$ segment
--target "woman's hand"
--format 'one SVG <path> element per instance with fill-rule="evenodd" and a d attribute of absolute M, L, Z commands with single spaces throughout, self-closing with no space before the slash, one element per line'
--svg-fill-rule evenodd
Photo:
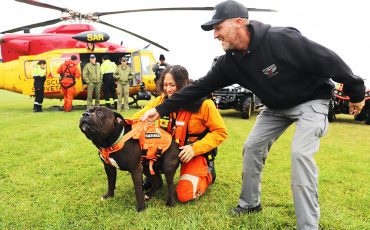
<path fill-rule="evenodd" d="M 187 163 L 194 157 L 194 153 L 195 154 L 193 149 L 191 145 L 186 145 L 178 148 L 182 150 L 181 151 L 179 154 L 180 161 L 183 163 Z"/>

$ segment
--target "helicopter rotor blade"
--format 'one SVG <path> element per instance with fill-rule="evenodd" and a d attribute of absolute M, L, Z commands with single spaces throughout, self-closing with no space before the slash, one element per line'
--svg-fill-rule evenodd
<path fill-rule="evenodd" d="M 32 0 L 15 0 L 15 1 L 27 4 L 33 5 L 35 6 L 47 8 L 57 10 L 63 12 L 69 11 L 69 9 L 65 8 L 63 8 L 52 5 L 40 2 Z"/>
<path fill-rule="evenodd" d="M 271 9 L 256 8 L 248 8 L 247 7 L 248 11 L 261 12 L 279 12 L 277 10 Z"/>
<path fill-rule="evenodd" d="M 94 12 L 93 15 L 100 16 L 116 14 L 127 13 L 139 12 L 158 11 L 204 11 L 209 11 L 214 10 L 214 7 L 172 7 L 170 8 L 150 8 L 146 9 L 126 10 L 121 11 L 101 12 Z M 248 8 L 249 11 L 266 12 L 275 12 L 277 11 L 272 9 L 252 8 Z"/>
<path fill-rule="evenodd" d="M 155 46 L 156 46 L 166 51 L 168 51 L 170 50 L 161 45 L 140 35 L 137 34 L 124 29 L 113 25 L 109 23 L 99 20 L 98 22 L 97 20 L 97 22 L 102 24 L 116 29 L 132 35 L 141 39 L 154 45 Z"/>
<path fill-rule="evenodd" d="M 54 19 L 42 22 L 37 23 L 24 26 L 8 30 L 1 32 L 0 33 L 11 33 L 21 31 L 25 29 L 30 29 L 38 27 L 50 25 L 55 24 L 62 21 L 62 19 L 58 18 L 56 19 Z"/>
<path fill-rule="evenodd" d="M 145 9 L 127 10 L 119 11 L 101 12 L 94 12 L 93 14 L 97 16 L 101 16 L 114 14 L 129 13 L 138 12 L 157 11 L 167 11 L 190 10 L 192 11 L 197 10 L 212 10 L 215 8 L 213 7 L 173 7 L 171 8 L 151 8 Z"/>

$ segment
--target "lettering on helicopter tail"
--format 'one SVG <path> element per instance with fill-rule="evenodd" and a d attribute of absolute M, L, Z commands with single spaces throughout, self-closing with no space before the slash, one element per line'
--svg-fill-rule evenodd
<path fill-rule="evenodd" d="M 98 31 L 87 31 L 75 35 L 71 37 L 79 41 L 93 43 L 105 42 L 109 40 L 110 36 L 106 33 Z"/>

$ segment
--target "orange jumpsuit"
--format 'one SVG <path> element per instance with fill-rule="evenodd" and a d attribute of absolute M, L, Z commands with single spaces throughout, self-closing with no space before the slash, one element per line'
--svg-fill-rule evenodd
<path fill-rule="evenodd" d="M 62 87 L 61 88 L 64 95 L 64 111 L 68 112 L 72 110 L 72 105 L 73 97 L 75 93 L 74 78 L 80 78 L 81 73 L 78 64 L 80 63 L 77 61 L 67 60 L 58 68 L 57 72 L 60 74 L 64 74 L 65 77 L 63 79 L 61 83 Z M 66 76 L 70 76 L 74 77 L 72 78 L 70 77 L 66 77 Z"/>
<path fill-rule="evenodd" d="M 222 118 L 215 105 L 212 100 L 204 100 L 198 112 L 192 114 L 188 124 L 188 134 L 201 134 L 207 127 L 210 131 L 200 140 L 196 140 L 196 137 L 191 137 L 190 139 L 193 144 L 192 146 L 195 154 L 193 158 L 190 162 L 181 165 L 181 171 L 180 175 L 188 174 L 210 178 L 205 157 L 197 157 L 212 150 L 222 143 L 227 138 L 228 134 Z M 176 189 L 180 202 L 185 202 L 196 198 L 203 194 L 210 183 L 206 183 L 200 186 L 203 186 L 204 191 L 200 193 L 197 190 L 194 194 L 193 187 L 188 184 L 190 183 L 182 183 L 181 177 Z M 165 96 L 159 96 L 141 110 L 133 115 L 133 119 L 138 119 L 148 110 L 155 107 L 163 102 Z M 192 164 L 197 165 L 197 167 L 193 167 Z"/>

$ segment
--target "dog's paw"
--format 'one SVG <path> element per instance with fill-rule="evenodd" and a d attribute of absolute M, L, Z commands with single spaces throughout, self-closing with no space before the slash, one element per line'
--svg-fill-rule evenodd
<path fill-rule="evenodd" d="M 99 198 L 103 201 L 104 200 L 110 199 L 108 198 L 113 198 L 114 196 L 114 194 L 108 193 L 105 194 Z"/>
<path fill-rule="evenodd" d="M 145 210 L 146 206 L 145 205 L 142 207 L 138 207 L 136 208 L 137 212 L 141 212 Z"/>
<path fill-rule="evenodd" d="M 144 200 L 146 201 L 150 200 L 150 196 L 146 194 L 144 196 Z"/>
<path fill-rule="evenodd" d="M 176 202 L 174 201 L 167 201 L 166 204 L 166 206 L 170 207 L 174 207 Z"/>

